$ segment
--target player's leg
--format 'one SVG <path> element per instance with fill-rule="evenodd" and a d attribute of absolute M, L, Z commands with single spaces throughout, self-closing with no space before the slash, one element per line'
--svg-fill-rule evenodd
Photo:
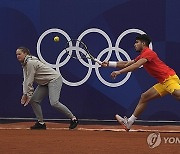
<path fill-rule="evenodd" d="M 48 92 L 48 88 L 49 87 L 45 86 L 38 85 L 34 92 L 32 97 L 30 101 L 30 103 L 37 119 L 38 121 L 35 125 L 30 128 L 33 129 L 46 129 L 46 126 L 43 121 L 43 116 L 41 106 L 40 104 L 42 100 L 43 100 L 46 95 L 47 97 Z"/>
<path fill-rule="evenodd" d="M 141 97 L 137 106 L 135 109 L 134 113 L 132 114 L 136 117 L 140 117 L 138 116 L 143 112 L 147 105 L 148 101 L 149 101 L 156 98 L 160 97 L 160 95 L 154 87 L 152 87 L 149 89 L 141 95 Z"/>
<path fill-rule="evenodd" d="M 53 81 L 48 84 L 49 94 L 50 104 L 55 108 L 66 116 L 71 119 L 71 123 L 69 128 L 72 129 L 73 129 L 77 126 L 78 122 L 78 121 L 74 115 L 72 113 L 66 106 L 59 102 L 60 94 L 62 86 L 62 79 L 60 76 L 59 78 L 54 81 Z"/>
<path fill-rule="evenodd" d="M 147 105 L 147 103 L 151 100 L 155 99 L 156 98 L 162 97 L 168 94 L 168 93 L 165 88 L 164 88 L 162 84 L 159 83 L 155 85 L 148 90 L 144 93 L 142 94 L 138 104 L 134 111 L 134 112 L 130 118 L 128 119 L 128 123 L 130 127 L 131 127 L 131 126 L 134 122 L 140 115 L 145 109 Z"/>
<path fill-rule="evenodd" d="M 163 88 L 161 84 L 157 84 L 155 85 L 142 94 L 138 104 L 135 109 L 134 112 L 130 118 L 124 118 L 120 117 L 122 116 L 116 115 L 116 119 L 123 125 L 126 131 L 130 131 L 129 130 L 134 122 L 138 117 L 145 109 L 147 105 L 148 101 L 149 101 L 153 99 L 158 98 L 167 94 L 167 93 Z"/>

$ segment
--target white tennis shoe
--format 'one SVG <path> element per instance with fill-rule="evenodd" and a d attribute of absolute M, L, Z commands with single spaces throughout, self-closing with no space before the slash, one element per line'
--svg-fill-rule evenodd
<path fill-rule="evenodd" d="M 117 120 L 123 127 L 127 132 L 129 131 L 131 126 L 128 122 L 128 118 L 126 117 L 123 118 L 117 114 L 116 113 L 115 117 Z"/>

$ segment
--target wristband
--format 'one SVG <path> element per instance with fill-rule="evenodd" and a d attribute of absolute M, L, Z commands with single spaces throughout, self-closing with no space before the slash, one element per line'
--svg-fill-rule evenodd
<path fill-rule="evenodd" d="M 111 67 L 116 67 L 117 66 L 117 62 L 113 61 L 109 61 L 108 66 Z"/>

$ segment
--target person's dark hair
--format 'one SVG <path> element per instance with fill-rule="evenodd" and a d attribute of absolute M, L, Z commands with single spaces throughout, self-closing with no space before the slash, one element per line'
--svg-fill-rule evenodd
<path fill-rule="evenodd" d="M 30 50 L 28 48 L 24 47 L 20 46 L 22 47 L 18 47 L 18 49 L 22 51 L 22 52 L 28 54 L 26 55 L 31 55 Z"/>
<path fill-rule="evenodd" d="M 145 34 L 141 34 L 137 36 L 136 39 L 137 40 L 139 40 L 145 42 L 146 46 L 147 45 L 148 47 L 151 42 L 151 40 L 149 36 Z"/>

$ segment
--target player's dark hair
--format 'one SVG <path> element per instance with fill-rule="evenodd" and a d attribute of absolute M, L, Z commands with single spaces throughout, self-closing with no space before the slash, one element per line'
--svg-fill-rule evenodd
<path fill-rule="evenodd" d="M 151 42 L 151 40 L 149 36 L 145 34 L 141 34 L 137 36 L 136 39 L 137 40 L 141 40 L 139 41 L 145 42 L 145 43 L 148 47 Z"/>
<path fill-rule="evenodd" d="M 31 55 L 30 50 L 27 48 L 22 46 L 17 48 L 22 51 L 22 52 L 28 54 L 26 55 Z"/>

